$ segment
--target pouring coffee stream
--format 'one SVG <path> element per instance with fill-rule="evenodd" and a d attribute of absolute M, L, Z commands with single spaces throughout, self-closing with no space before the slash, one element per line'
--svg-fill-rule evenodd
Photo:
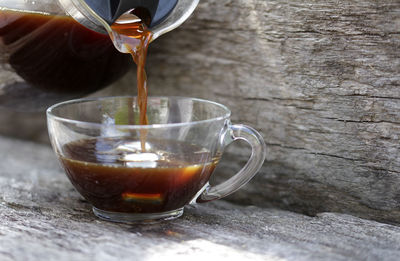
<path fill-rule="evenodd" d="M 145 71 L 145 67 L 148 47 L 152 38 L 152 33 L 147 28 L 146 24 L 138 17 L 129 12 L 124 14 L 115 22 L 111 26 L 112 31 L 111 38 L 116 46 L 115 41 L 124 41 L 120 45 L 129 52 L 137 66 L 137 102 L 140 114 L 139 119 L 139 125 L 148 125 L 147 108 L 147 98 L 148 94 L 147 87 L 147 76 Z M 146 131 L 142 130 L 140 134 L 141 142 L 141 150 L 146 152 Z M 129 104 L 128 108 L 133 111 L 133 104 Z"/>
<path fill-rule="evenodd" d="M 59 0 L 39 0 L 35 1 L 15 0 L 1 0 L 0 8 L 0 106 L 22 111 L 43 110 L 48 106 L 57 102 L 89 94 L 107 86 L 122 76 L 129 67 L 128 57 L 120 53 L 129 53 L 135 50 L 131 41 L 135 37 L 129 37 L 112 27 L 128 15 L 132 18 L 145 22 L 151 35 L 148 39 L 148 43 L 179 26 L 188 18 L 198 4 L 199 0 Z M 122 29 L 122 25 L 117 28 Z"/>

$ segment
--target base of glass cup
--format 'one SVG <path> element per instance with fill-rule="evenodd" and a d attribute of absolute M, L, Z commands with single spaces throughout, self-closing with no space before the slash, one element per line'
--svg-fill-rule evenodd
<path fill-rule="evenodd" d="M 145 224 L 153 223 L 157 223 L 162 221 L 175 219 L 183 215 L 183 208 L 178 209 L 170 211 L 157 213 L 128 213 L 114 212 L 101 210 L 93 206 L 93 213 L 99 218 L 104 220 L 113 222 L 134 224 L 139 223 L 147 223 Z"/>

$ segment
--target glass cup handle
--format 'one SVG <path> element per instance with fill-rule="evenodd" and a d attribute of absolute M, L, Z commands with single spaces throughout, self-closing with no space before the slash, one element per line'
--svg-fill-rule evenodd
<path fill-rule="evenodd" d="M 250 144 L 252 148 L 251 156 L 245 166 L 236 174 L 225 182 L 215 186 L 208 185 L 196 200 L 197 203 L 202 203 L 222 198 L 236 191 L 249 182 L 260 169 L 262 166 L 266 156 L 266 146 L 263 138 L 259 132 L 248 126 L 237 124 L 233 125 L 229 125 L 223 141 L 223 146 L 226 146 L 235 141 L 239 140 L 243 140 Z"/>

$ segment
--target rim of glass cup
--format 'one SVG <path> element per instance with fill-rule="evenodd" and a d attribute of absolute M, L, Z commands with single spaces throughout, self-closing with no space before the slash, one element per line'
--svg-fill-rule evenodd
<path fill-rule="evenodd" d="M 150 129 L 154 128 L 177 127 L 187 126 L 206 123 L 216 121 L 229 119 L 231 115 L 231 111 L 225 105 L 212 101 L 204 99 L 179 96 L 149 96 L 148 99 L 156 98 L 179 99 L 183 99 L 192 100 L 215 105 L 225 110 L 224 114 L 220 116 L 202 120 L 186 122 L 174 123 L 155 124 L 143 125 L 119 125 L 117 126 L 123 128 L 136 129 Z M 91 122 L 69 119 L 59 116 L 53 115 L 53 110 L 59 107 L 79 103 L 111 99 L 126 98 L 135 98 L 138 96 L 110 96 L 106 97 L 102 97 L 82 98 L 70 100 L 58 103 L 51 106 L 46 110 L 47 117 L 62 122 L 82 125 L 88 127 L 98 127 L 106 125 L 102 123 Z"/>

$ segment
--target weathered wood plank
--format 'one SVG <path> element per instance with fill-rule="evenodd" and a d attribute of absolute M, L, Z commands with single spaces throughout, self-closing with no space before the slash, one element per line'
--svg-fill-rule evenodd
<path fill-rule="evenodd" d="M 372 0 L 332 1 L 319 1 L 203 0 L 195 13 L 183 26 L 155 42 L 150 50 L 148 70 L 152 95 L 181 95 L 201 97 L 225 103 L 233 110 L 233 122 L 246 123 L 255 127 L 263 133 L 269 148 L 267 162 L 261 172 L 244 193 L 236 194 L 234 198 L 263 205 L 274 205 L 311 214 L 323 211 L 339 211 L 382 220 L 400 222 L 400 200 L 398 187 L 400 183 L 400 1 L 385 0 L 377 2 Z M 229 160 L 220 170 L 226 174 L 238 169 L 245 159 L 246 150 L 233 150 Z M 232 162 L 240 163 L 232 166 Z"/>
<path fill-rule="evenodd" d="M 261 172 L 248 186 L 231 197 L 236 202 L 249 203 L 265 206 L 271 205 L 311 214 L 326 211 L 337 211 L 390 222 L 400 222 L 400 194 L 398 187 L 400 180 L 400 1 L 350 0 L 346 1 L 328 0 L 285 1 L 243 0 L 202 0 L 194 15 L 181 27 L 155 41 L 150 48 L 148 64 L 150 95 L 180 95 L 211 99 L 228 105 L 233 110 L 233 122 L 250 124 L 263 133 L 269 148 L 268 160 Z M 0 116 L 0 132 L 46 141 L 45 120 L 3 111 Z M 223 177 L 232 173 L 244 163 L 248 154 L 248 149 L 232 149 L 219 169 Z M 134 71 L 111 89 L 98 95 L 131 93 L 134 88 Z"/>
<path fill-rule="evenodd" d="M 200 260 L 208 259 L 229 260 L 366 260 L 398 260 L 400 253 L 400 227 L 371 221 L 344 214 L 321 213 L 316 218 L 281 210 L 251 206 L 240 206 L 220 201 L 199 205 L 195 208 L 187 208 L 183 217 L 174 221 L 151 225 L 123 225 L 98 220 L 91 212 L 90 207 L 73 188 L 57 164 L 55 156 L 49 147 L 32 143 L 0 138 L 0 221 L 0 261 L 37 260 L 157 260 L 164 259 L 185 260 L 189 259 Z"/>

